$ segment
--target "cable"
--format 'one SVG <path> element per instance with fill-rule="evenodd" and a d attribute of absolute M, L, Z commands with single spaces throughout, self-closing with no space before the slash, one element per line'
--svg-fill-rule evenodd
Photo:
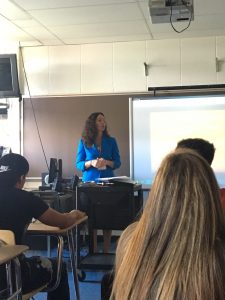
<path fill-rule="evenodd" d="M 183 5 L 190 11 L 190 15 L 188 25 L 183 29 L 179 31 L 175 28 L 172 21 L 173 11 L 173 7 L 172 0 L 170 0 L 170 22 L 171 26 L 175 32 L 180 33 L 181 33 L 188 29 L 191 23 L 193 12 L 193 10 L 188 7 L 186 2 L 183 0 L 182 1 L 182 5 Z"/>
<path fill-rule="evenodd" d="M 25 78 L 26 83 L 27 85 L 29 97 L 29 99 L 31 103 L 32 110 L 34 118 L 37 131 L 39 139 L 41 146 L 45 161 L 48 170 L 48 172 L 50 168 L 49 167 L 47 159 L 44 148 L 41 137 L 40 133 L 36 116 L 32 99 L 29 86 L 26 72 L 24 63 L 23 56 L 20 43 L 19 41 L 19 48 L 20 56 L 22 61 L 22 65 Z"/>

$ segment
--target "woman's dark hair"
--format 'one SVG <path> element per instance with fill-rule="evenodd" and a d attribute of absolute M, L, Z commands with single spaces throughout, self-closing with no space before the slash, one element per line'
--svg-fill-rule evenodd
<path fill-rule="evenodd" d="M 104 118 L 104 114 L 101 112 L 95 112 L 90 115 L 89 116 L 86 121 L 85 124 L 82 134 L 82 139 L 85 145 L 89 147 L 90 147 L 94 144 L 98 133 L 96 125 L 96 120 L 99 115 L 102 115 Z M 109 134 L 106 126 L 104 132 L 102 133 L 106 136 L 109 136 Z"/>
<path fill-rule="evenodd" d="M 26 175 L 28 173 L 29 169 L 29 164 L 27 160 L 22 156 L 18 154 L 14 153 L 10 153 L 3 156 L 0 160 L 0 185 L 2 186 L 13 187 L 19 180 L 22 175 Z"/>

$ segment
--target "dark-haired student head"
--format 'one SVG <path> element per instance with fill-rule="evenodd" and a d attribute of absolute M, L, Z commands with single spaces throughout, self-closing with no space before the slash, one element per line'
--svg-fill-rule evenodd
<path fill-rule="evenodd" d="M 55 226 L 61 228 L 67 228 L 75 224 L 77 220 L 86 216 L 83 212 L 76 210 L 66 213 L 61 213 L 48 206 L 49 205 L 39 197 L 23 189 L 26 177 L 29 170 L 29 164 L 25 157 L 18 154 L 12 153 L 3 156 L 0 160 L 0 229 L 6 230 L 10 230 L 14 232 L 16 244 L 24 244 L 24 235 L 26 232 L 28 226 L 33 218 L 38 220 L 43 223 L 50 226 Z M 54 286 L 56 275 L 55 260 L 50 258 L 44 258 L 39 256 L 31 257 L 27 257 L 24 255 L 23 257 L 19 257 L 21 268 L 22 293 L 24 294 L 43 286 Z M 50 290 L 48 293 L 47 299 L 69 300 L 70 296 L 66 266 L 63 262 L 58 286 L 54 290 Z M 2 277 L 0 272 L 0 282 L 2 285 Z"/>
<path fill-rule="evenodd" d="M 194 150 L 198 152 L 204 159 L 208 161 L 209 164 L 211 164 L 214 158 L 215 150 L 215 148 L 213 144 L 208 141 L 201 138 L 188 138 L 182 140 L 177 143 L 177 147 L 175 148 L 186 148 Z"/>
<path fill-rule="evenodd" d="M 25 181 L 26 176 L 29 170 L 29 164 L 25 157 L 19 154 L 13 153 L 9 153 L 11 154 L 7 154 L 0 158 L 0 186 L 4 185 L 6 187 L 12 187 L 23 188 Z"/>

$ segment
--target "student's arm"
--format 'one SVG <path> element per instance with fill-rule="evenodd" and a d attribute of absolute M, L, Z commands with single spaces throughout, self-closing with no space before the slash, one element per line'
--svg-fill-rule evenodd
<path fill-rule="evenodd" d="M 51 208 L 48 208 L 38 219 L 38 220 L 47 225 L 60 227 L 61 228 L 66 228 L 75 223 L 76 221 L 77 220 L 85 216 L 85 213 L 77 210 L 72 210 L 71 212 L 67 213 L 61 213 Z"/>

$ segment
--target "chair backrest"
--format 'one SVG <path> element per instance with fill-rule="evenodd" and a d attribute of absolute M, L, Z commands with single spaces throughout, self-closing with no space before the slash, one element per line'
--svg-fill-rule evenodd
<path fill-rule="evenodd" d="M 7 244 L 10 245 L 15 245 L 15 236 L 13 231 L 9 230 L 0 230 L 0 240 L 1 240 Z"/>
<path fill-rule="evenodd" d="M 7 230 L 0 230 L 0 241 L 3 241 L 5 244 L 10 245 L 15 245 L 15 236 L 13 231 Z M 19 299 L 26 300 L 27 300 L 31 298 L 36 294 L 44 289 L 47 285 L 44 285 L 39 288 L 32 291 L 26 294 L 22 295 L 22 298 Z M 17 286 L 17 291 L 15 291 L 15 295 L 21 293 L 21 281 L 18 287 Z M 9 299 L 12 299 L 10 295 Z M 14 297 L 13 299 L 15 299 Z M 19 271 L 20 273 L 20 270 Z"/>
<path fill-rule="evenodd" d="M 13 231 L 9 230 L 0 230 L 0 243 L 1 248 L 0 249 L 3 250 L 7 248 L 7 251 L 9 251 L 9 259 L 0 266 L 5 267 L 0 270 L 2 271 L 1 275 L 6 276 L 7 280 L 6 282 L 6 286 L 1 287 L 1 291 L 0 292 L 7 293 L 7 298 L 3 298 L 6 300 L 17 299 L 22 299 L 22 288 L 21 275 L 20 264 L 18 259 L 18 255 L 20 255 L 22 251 L 17 252 L 16 257 L 15 254 L 15 248 L 18 247 L 15 242 L 15 236 Z M 13 248 L 13 252 L 8 248 L 6 247 L 8 247 Z"/>

